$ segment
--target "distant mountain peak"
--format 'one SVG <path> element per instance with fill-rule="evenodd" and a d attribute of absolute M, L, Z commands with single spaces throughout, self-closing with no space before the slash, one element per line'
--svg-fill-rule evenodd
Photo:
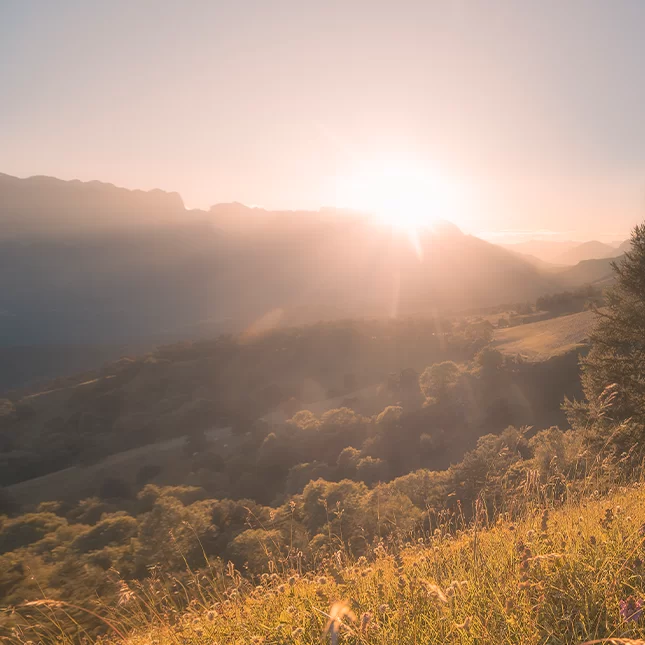
<path fill-rule="evenodd" d="M 460 228 L 452 222 L 444 219 L 438 219 L 432 224 L 432 228 L 433 232 L 441 236 L 446 237 L 451 236 L 455 236 L 455 237 L 464 235 Z"/>

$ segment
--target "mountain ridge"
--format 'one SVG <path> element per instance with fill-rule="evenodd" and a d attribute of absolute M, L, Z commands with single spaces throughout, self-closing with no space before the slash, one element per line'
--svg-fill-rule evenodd
<path fill-rule="evenodd" d="M 178 193 L 132 191 L 97 182 L 64 181 L 53 178 L 19 179 L 4 175 L 0 180 L 0 221 L 5 232 L 11 221 L 23 225 L 19 235 L 0 237 L 0 332 L 3 347 L 94 345 L 140 347 L 237 332 L 259 325 L 299 325 L 321 320 L 358 317 L 402 317 L 536 300 L 540 295 L 561 291 L 563 282 L 555 273 L 543 271 L 510 251 L 460 231 L 454 224 L 438 221 L 434 231 L 419 231 L 413 240 L 408 232 L 381 224 L 364 214 L 335 208 L 316 211 L 270 211 L 237 203 L 215 205 L 208 211 L 186 209 Z M 33 183 L 50 187 L 40 195 L 29 195 Z"/>

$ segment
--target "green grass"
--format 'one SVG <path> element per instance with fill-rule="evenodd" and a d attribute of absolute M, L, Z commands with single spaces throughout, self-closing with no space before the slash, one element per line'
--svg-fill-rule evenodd
<path fill-rule="evenodd" d="M 354 560 L 341 550 L 328 556 L 317 572 L 299 575 L 296 571 L 267 574 L 252 584 L 231 567 L 217 575 L 196 574 L 187 580 L 159 578 L 147 587 L 123 585 L 120 606 L 98 609 L 111 625 L 107 638 L 135 645 L 307 644 L 320 642 L 332 615 L 345 614 L 336 625 L 340 642 L 367 644 L 417 643 L 510 644 L 573 644 L 601 638 L 645 638 L 645 617 L 631 622 L 621 615 L 620 601 L 645 598 L 643 577 L 645 554 L 645 486 L 636 484 L 600 499 L 597 495 L 557 510 L 535 509 L 518 522 L 499 521 L 487 528 L 483 511 L 477 524 L 451 534 L 439 527 L 432 534 L 395 544 L 376 544 L 368 558 Z M 31 627 L 17 633 L 16 641 L 50 642 L 75 640 L 65 634 L 67 609 L 64 604 L 31 606 Z M 455 515 L 445 520 L 455 523 Z"/>
<path fill-rule="evenodd" d="M 585 344 L 594 325 L 595 315 L 591 310 L 579 313 L 563 316 L 528 324 L 520 325 L 511 328 L 496 330 L 494 336 L 494 346 L 505 354 L 514 355 L 521 355 L 525 360 L 534 361 L 543 361 L 555 356 L 563 354 L 578 348 Z"/>

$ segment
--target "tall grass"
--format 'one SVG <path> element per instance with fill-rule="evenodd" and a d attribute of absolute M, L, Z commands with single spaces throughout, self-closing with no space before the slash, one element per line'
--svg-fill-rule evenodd
<path fill-rule="evenodd" d="M 509 518 L 488 519 L 481 504 L 473 522 L 457 521 L 454 516 L 437 516 L 431 534 L 405 535 L 372 544 L 367 555 L 357 559 L 342 548 L 327 554 L 316 570 L 285 569 L 285 562 L 271 564 L 271 570 L 253 581 L 231 566 L 172 577 L 154 574 L 147 583 L 122 583 L 119 603 L 92 609 L 106 627 L 102 640 L 140 645 L 171 645 L 247 643 L 312 643 L 321 641 L 389 645 L 393 643 L 552 644 L 594 642 L 636 643 L 645 638 L 645 617 L 641 608 L 645 595 L 645 486 L 636 484 L 615 490 L 605 497 L 598 494 L 571 500 L 558 509 L 548 502 L 536 504 L 514 523 Z M 60 602 L 44 601 L 14 610 L 15 627 L 9 642 L 67 643 L 92 640 L 77 618 L 79 609 Z"/>

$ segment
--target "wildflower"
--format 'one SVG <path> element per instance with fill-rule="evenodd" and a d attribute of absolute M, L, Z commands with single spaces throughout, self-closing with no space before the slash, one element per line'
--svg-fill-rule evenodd
<path fill-rule="evenodd" d="M 206 612 L 206 619 L 210 622 L 214 621 L 217 615 L 215 611 L 211 610 L 210 610 Z"/>
<path fill-rule="evenodd" d="M 629 596 L 628 598 L 619 602 L 620 614 L 623 619 L 628 622 L 636 622 L 641 619 L 643 612 L 643 601 L 640 599 L 636 599 L 632 596 Z"/>
<path fill-rule="evenodd" d="M 526 546 L 522 555 L 522 559 L 520 565 L 520 570 L 526 572 L 530 566 L 530 562 L 532 558 L 532 554 L 531 550 Z"/>
<path fill-rule="evenodd" d="M 607 529 L 612 523 L 614 519 L 614 513 L 612 509 L 611 508 L 607 508 L 605 512 L 605 514 L 604 518 L 600 521 L 600 525 L 604 528 Z"/>
<path fill-rule="evenodd" d="M 289 586 L 294 587 L 297 581 L 297 580 L 296 576 L 291 576 L 288 578 L 288 582 Z"/>
<path fill-rule="evenodd" d="M 589 539 L 592 546 L 594 546 L 597 544 L 597 540 L 595 536 L 596 535 L 591 535 Z"/>
<path fill-rule="evenodd" d="M 286 585 L 282 584 L 277 587 L 277 591 L 280 593 L 284 593 L 286 590 Z"/>
<path fill-rule="evenodd" d="M 380 614 L 384 614 L 388 613 L 389 609 L 389 607 L 386 603 L 382 604 L 378 607 L 378 613 Z"/>
<path fill-rule="evenodd" d="M 327 583 L 327 578 L 323 576 L 322 576 L 317 579 L 317 583 L 320 585 L 326 585 Z"/>
<path fill-rule="evenodd" d="M 407 583 L 407 582 L 404 576 L 399 576 L 398 581 L 398 585 L 400 589 L 404 589 Z"/>
<path fill-rule="evenodd" d="M 372 614 L 368 612 L 364 612 L 361 616 L 360 621 L 360 630 L 362 634 L 365 634 L 369 628 L 372 620 Z"/>

